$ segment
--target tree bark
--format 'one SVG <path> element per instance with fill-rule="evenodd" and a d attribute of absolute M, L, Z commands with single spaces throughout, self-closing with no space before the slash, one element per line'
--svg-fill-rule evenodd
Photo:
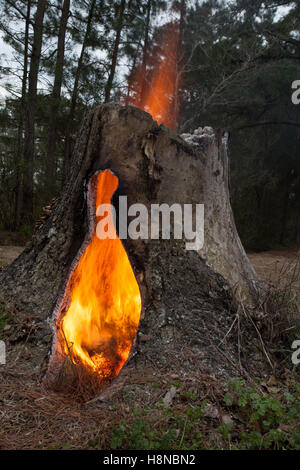
<path fill-rule="evenodd" d="M 116 36 L 115 38 L 111 64 L 109 75 L 105 89 L 105 103 L 110 102 L 112 88 L 117 64 L 121 34 L 124 24 L 123 20 L 124 18 L 124 13 L 126 6 L 126 0 L 121 0 L 119 13 L 116 28 Z"/>
<path fill-rule="evenodd" d="M 46 153 L 46 181 L 45 188 L 47 188 L 47 200 L 54 196 L 56 191 L 56 179 L 57 157 L 56 153 L 57 141 L 57 117 L 59 111 L 63 74 L 65 47 L 65 40 L 68 18 L 69 18 L 70 4 L 70 0 L 64 0 L 59 30 L 57 48 L 57 56 L 56 61 L 54 83 L 51 98 L 50 112 L 49 117 L 47 150 Z"/>
<path fill-rule="evenodd" d="M 77 67 L 75 77 L 71 100 L 70 110 L 68 118 L 66 135 L 65 142 L 64 156 L 63 169 L 63 185 L 66 179 L 69 169 L 71 152 L 72 142 L 72 138 L 73 126 L 77 102 L 78 97 L 79 85 L 85 53 L 87 48 L 90 35 L 91 28 L 95 10 L 96 0 L 91 0 L 91 1 L 83 43 L 82 45 Z"/>
<path fill-rule="evenodd" d="M 24 114 L 26 102 L 27 82 L 28 64 L 29 42 L 29 31 L 31 16 L 31 0 L 28 0 L 27 7 L 25 22 L 24 51 L 24 59 L 22 83 L 22 88 L 20 104 L 20 115 L 18 127 L 17 147 L 16 154 L 16 170 L 17 174 L 16 181 L 16 195 L 14 217 L 14 229 L 16 230 L 19 228 L 21 219 L 22 199 L 23 183 L 23 169 L 21 164 L 22 160 L 23 152 L 23 137 L 25 116 Z"/>
<path fill-rule="evenodd" d="M 146 21 L 145 28 L 145 32 L 143 49 L 142 58 L 142 63 L 141 67 L 142 73 L 142 82 L 140 96 L 140 108 L 142 105 L 145 101 L 145 97 L 147 89 L 146 67 L 147 65 L 148 59 L 149 37 L 150 28 L 150 24 L 152 5 L 152 0 L 148 0 L 147 7 Z"/>
<path fill-rule="evenodd" d="M 125 99 L 125 103 L 126 105 L 130 103 L 130 98 L 131 92 L 134 87 L 132 83 L 131 82 L 131 78 L 129 77 L 132 77 L 136 70 L 136 65 L 139 57 L 141 42 L 141 40 L 139 40 L 135 54 L 133 58 L 132 66 L 131 64 L 129 75 L 128 73 L 129 78 L 127 82 L 127 91 Z"/>
<path fill-rule="evenodd" d="M 34 34 L 32 50 L 30 64 L 29 81 L 28 98 L 26 104 L 26 120 L 25 131 L 24 154 L 24 162 L 25 166 L 24 177 L 23 200 L 22 208 L 23 214 L 23 221 L 31 226 L 33 222 L 33 177 L 35 129 L 35 118 L 37 95 L 37 86 L 43 35 L 43 23 L 47 0 L 39 0 L 37 6 L 34 24 Z"/>
<path fill-rule="evenodd" d="M 179 92 L 180 84 L 183 72 L 183 68 L 181 58 L 181 54 L 183 50 L 183 46 L 184 24 L 184 20 L 186 12 L 186 4 L 185 0 L 181 0 L 180 7 L 179 33 L 178 40 L 177 54 L 176 67 L 176 79 L 174 97 L 174 116 L 176 117 L 175 128 L 177 130 L 179 126 L 178 119 L 180 102 L 179 104 L 180 96 Z"/>

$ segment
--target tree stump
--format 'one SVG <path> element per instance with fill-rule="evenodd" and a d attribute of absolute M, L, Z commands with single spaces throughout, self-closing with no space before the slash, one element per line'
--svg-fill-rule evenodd
<path fill-rule="evenodd" d="M 66 185 L 48 217 L 35 233 L 30 243 L 19 257 L 0 274 L 0 297 L 22 311 L 37 314 L 45 325 L 50 325 L 54 334 L 52 342 L 52 358 L 45 382 L 48 386 L 54 383 L 62 366 L 61 361 L 53 361 L 58 316 L 65 298 L 67 282 L 86 245 L 91 221 L 97 215 L 89 213 L 87 191 L 92 175 L 99 171 L 110 170 L 118 177 L 119 185 L 111 202 L 117 201 L 119 195 L 127 196 L 129 205 L 142 202 L 150 211 L 151 204 L 205 204 L 204 247 L 198 251 L 186 251 L 184 240 L 159 240 L 125 239 L 123 243 L 139 286 L 142 300 L 142 309 L 137 338 L 132 348 L 130 358 L 135 357 L 135 363 L 150 363 L 160 370 L 175 370 L 181 374 L 188 368 L 206 367 L 208 370 L 221 373 L 232 368 L 231 356 L 236 354 L 237 342 L 234 329 L 226 336 L 234 321 L 238 300 L 250 304 L 255 301 L 260 284 L 243 248 L 236 230 L 230 204 L 228 186 L 228 161 L 226 147 L 220 132 L 203 137 L 197 146 L 191 146 L 169 129 L 153 121 L 150 115 L 134 107 L 105 104 L 88 113 L 84 117 L 73 154 Z M 49 348 L 50 337 L 44 348 Z"/>

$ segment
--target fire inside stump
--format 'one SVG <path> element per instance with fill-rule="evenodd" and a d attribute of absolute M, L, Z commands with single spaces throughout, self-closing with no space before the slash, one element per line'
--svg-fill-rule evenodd
<path fill-rule="evenodd" d="M 107 226 L 114 227 L 110 201 L 118 185 L 118 179 L 109 169 L 95 175 L 91 178 L 88 197 L 89 202 L 94 207 L 90 209 L 91 229 L 79 253 L 80 257 L 68 280 L 62 302 L 56 309 L 56 326 L 57 330 L 54 354 L 52 360 L 57 366 L 60 358 L 62 368 L 63 359 L 67 358 L 72 371 L 77 371 L 74 378 L 78 383 L 78 373 L 83 373 L 85 382 L 100 388 L 117 376 L 128 358 L 132 344 L 136 336 L 141 312 L 141 297 L 138 285 L 123 244 L 115 232 L 109 234 L 109 238 L 99 238 L 95 222 L 101 225 L 101 217 L 96 217 L 97 208 L 106 204 L 105 225 L 109 217 L 111 221 Z M 91 381 L 86 379 L 90 376 Z"/>

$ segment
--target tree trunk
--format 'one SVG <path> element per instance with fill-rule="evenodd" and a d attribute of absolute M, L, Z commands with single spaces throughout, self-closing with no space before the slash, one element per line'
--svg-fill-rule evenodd
<path fill-rule="evenodd" d="M 176 71 L 176 80 L 174 96 L 174 115 L 176 118 L 175 129 L 178 129 L 179 125 L 178 121 L 180 101 L 180 95 L 179 90 L 182 78 L 183 72 L 183 66 L 181 56 L 183 49 L 184 22 L 186 11 L 186 4 L 185 0 L 181 0 L 180 9 L 179 31 L 178 44 L 177 52 Z"/>
<path fill-rule="evenodd" d="M 129 77 L 132 77 L 136 69 L 136 65 L 139 57 L 141 42 L 141 40 L 139 40 L 137 47 L 137 49 L 133 58 L 132 66 L 131 64 L 129 75 L 128 73 L 129 78 L 127 84 L 127 91 L 124 104 L 130 104 L 130 97 L 132 89 L 134 88 L 131 82 L 131 78 Z"/>
<path fill-rule="evenodd" d="M 124 12 L 126 7 L 126 0 L 121 0 L 119 14 L 117 22 L 116 31 L 116 35 L 114 45 L 110 70 L 109 75 L 105 89 L 105 103 L 108 103 L 110 100 L 114 77 L 117 64 L 121 34 L 123 27 Z"/>
<path fill-rule="evenodd" d="M 56 160 L 57 162 L 56 154 L 57 132 L 57 118 L 59 110 L 63 74 L 66 31 L 70 8 L 70 0 L 64 0 L 60 24 L 57 47 L 57 54 L 53 89 L 51 97 L 50 113 L 49 118 L 49 123 L 48 138 L 46 156 L 46 182 L 45 187 L 47 190 L 46 200 L 50 200 L 54 195 L 56 191 Z"/>
<path fill-rule="evenodd" d="M 37 6 L 34 25 L 34 35 L 33 42 L 30 65 L 28 97 L 26 104 L 26 120 L 25 131 L 24 154 L 24 162 L 25 166 L 24 177 L 23 202 L 22 208 L 23 212 L 23 221 L 31 226 L 33 222 L 33 176 L 34 154 L 34 143 L 35 139 L 34 135 L 35 127 L 35 118 L 37 95 L 37 88 L 38 76 L 41 52 L 43 35 L 43 23 L 47 0 L 39 0 Z"/>
<path fill-rule="evenodd" d="M 141 68 L 142 78 L 142 82 L 140 96 L 140 108 L 145 101 L 145 100 L 147 89 L 146 66 L 147 66 L 148 58 L 149 38 L 150 24 L 152 5 L 152 0 L 148 0 L 147 7 L 146 22 L 145 27 L 144 46 L 143 44 L 142 63 Z"/>
<path fill-rule="evenodd" d="M 24 51 L 24 59 L 22 83 L 22 88 L 20 104 L 20 115 L 18 127 L 17 147 L 16 154 L 16 170 L 17 174 L 16 183 L 16 195 L 14 217 L 14 229 L 16 230 L 19 228 L 21 219 L 22 199 L 23 191 L 23 169 L 21 164 L 22 160 L 23 150 L 23 138 L 24 124 L 25 118 L 24 113 L 26 100 L 27 84 L 28 62 L 29 36 L 29 32 L 31 12 L 31 0 L 28 0 L 27 6 L 27 10 L 25 22 Z"/>
<path fill-rule="evenodd" d="M 71 100 L 70 110 L 67 125 L 67 130 L 66 134 L 64 155 L 63 170 L 63 184 L 66 178 L 70 163 L 71 150 L 72 144 L 72 138 L 73 126 L 77 101 L 78 97 L 79 85 L 86 48 L 87 48 L 93 19 L 96 2 L 96 0 L 92 0 L 90 6 L 89 14 L 88 16 L 85 34 L 80 54 L 76 71 L 73 89 Z"/>
<path fill-rule="evenodd" d="M 75 147 L 67 183 L 48 218 L 34 235 L 29 245 L 15 261 L 0 274 L 0 297 L 25 312 L 35 313 L 46 326 L 46 320 L 51 324 L 54 336 L 53 351 L 56 343 L 56 322 L 64 313 L 69 300 L 68 284 L 70 276 L 86 248 L 96 217 L 86 193 L 87 184 L 98 171 L 109 169 L 118 177 L 119 187 L 112 200 L 116 208 L 119 195 L 128 196 L 128 208 L 134 203 L 143 203 L 151 214 L 151 204 L 205 204 L 205 245 L 198 251 L 186 251 L 185 240 L 132 239 L 124 239 L 123 243 L 139 285 L 142 301 L 142 312 L 137 338 L 143 338 L 142 343 L 138 340 L 135 345 L 138 364 L 155 363 L 158 370 L 177 369 L 177 373 L 183 373 L 188 368 L 195 369 L 200 363 L 215 373 L 230 369 L 216 354 L 216 346 L 227 357 L 233 357 L 237 348 L 237 338 L 242 332 L 236 330 L 236 298 L 251 304 L 255 299 L 260 284 L 240 242 L 235 226 L 229 200 L 228 181 L 228 165 L 226 147 L 219 135 L 203 135 L 199 145 L 190 145 L 164 126 L 158 126 L 147 113 L 134 107 L 106 104 L 85 115 Z M 49 386 L 54 383 L 61 365 L 61 359 L 54 352 L 45 382 Z M 251 342 L 246 334 L 247 346 Z M 50 334 L 44 331 L 43 338 Z"/>

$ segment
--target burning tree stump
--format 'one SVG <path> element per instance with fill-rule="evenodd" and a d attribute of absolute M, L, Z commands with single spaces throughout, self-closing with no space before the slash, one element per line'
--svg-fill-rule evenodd
<path fill-rule="evenodd" d="M 135 365 L 150 363 L 159 370 L 175 370 L 183 373 L 186 368 L 204 367 L 215 372 L 232 368 L 231 359 L 237 348 L 237 338 L 232 327 L 236 313 L 236 299 L 251 303 L 255 298 L 259 284 L 238 237 L 230 205 L 227 179 L 228 171 L 226 146 L 219 134 L 202 136 L 197 146 L 192 146 L 163 125 L 158 126 L 147 113 L 132 107 L 108 104 L 101 106 L 85 115 L 74 151 L 67 183 L 50 214 L 34 235 L 30 243 L 20 256 L 0 274 L 0 295 L 7 302 L 13 304 L 23 311 L 38 314 L 45 326 L 50 325 L 53 336 L 44 330 L 46 336 L 45 350 L 52 344 L 52 353 L 44 384 L 52 387 L 61 377 L 64 382 L 77 368 L 84 370 L 83 378 L 90 377 L 102 386 L 115 378 L 131 350 L 130 358 L 135 357 Z M 118 187 L 111 201 L 116 203 L 120 194 L 128 197 L 128 205 L 142 202 L 148 209 L 154 203 L 205 204 L 205 239 L 203 248 L 199 252 L 186 250 L 184 240 L 124 239 L 123 243 L 139 288 L 141 304 L 140 321 L 129 322 L 133 329 L 129 337 L 131 341 L 123 359 L 109 357 L 110 373 L 103 376 L 80 360 L 72 341 L 68 341 L 61 326 L 70 306 L 76 270 L 95 233 L 96 211 L 97 174 L 108 170 L 118 178 Z M 106 354 L 99 341 L 95 341 L 97 351 L 85 351 L 92 360 Z M 117 341 L 119 347 L 121 339 L 114 338 L 109 321 L 103 319 L 102 326 L 110 331 L 109 345 Z M 102 283 L 104 278 L 98 271 L 87 274 Z M 112 270 L 121 255 L 111 258 Z M 220 358 L 220 343 L 227 359 Z M 109 286 L 118 284 L 118 277 L 114 277 Z M 97 366 L 94 360 L 95 369 L 103 367 L 103 361 Z M 95 330 L 101 336 L 99 323 Z M 85 328 L 83 315 L 80 324 Z M 129 359 L 127 369 L 134 362 Z M 67 373 L 62 374 L 67 363 Z M 109 277 L 109 269 L 104 276 Z"/>

